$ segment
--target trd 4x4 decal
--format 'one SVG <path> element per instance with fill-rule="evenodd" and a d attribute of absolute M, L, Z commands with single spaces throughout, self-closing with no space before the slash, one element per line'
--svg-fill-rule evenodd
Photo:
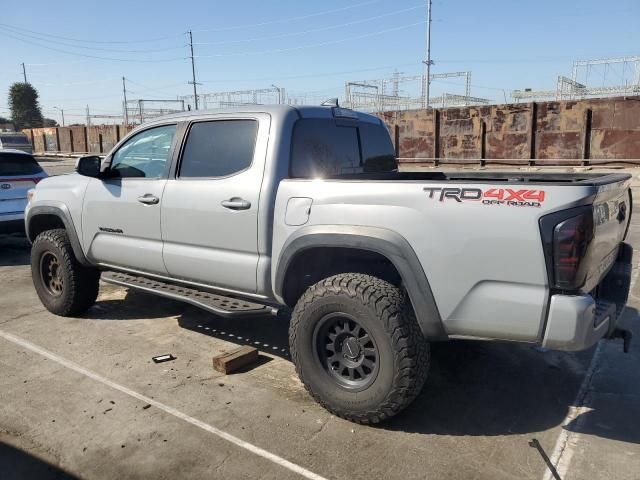
<path fill-rule="evenodd" d="M 424 191 L 428 193 L 428 198 L 432 199 L 436 199 L 441 202 L 448 200 L 454 200 L 460 203 L 468 201 L 476 201 L 486 205 L 500 205 L 524 207 L 540 207 L 545 199 L 545 190 L 523 189 L 499 188 L 492 188 L 484 190 L 479 188 L 437 187 L 424 187 Z"/>

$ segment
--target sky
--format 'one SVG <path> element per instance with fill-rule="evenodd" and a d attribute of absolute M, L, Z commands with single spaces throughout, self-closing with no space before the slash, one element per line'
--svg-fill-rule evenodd
<path fill-rule="evenodd" d="M 22 81 L 22 65 L 24 61 L 28 80 L 38 90 L 44 116 L 61 121 L 59 108 L 65 111 L 66 123 L 83 122 L 87 104 L 92 114 L 120 114 L 122 110 L 122 76 L 126 77 L 128 99 L 173 99 L 192 92 L 187 30 L 192 30 L 199 93 L 278 87 L 308 103 L 319 103 L 324 98 L 344 95 L 344 81 L 386 78 L 396 71 L 409 75 L 421 75 L 425 56 L 426 0 L 325 0 L 321 1 L 265 0 L 100 1 L 31 0 L 27 3 L 1 1 L 0 32 L 1 51 L 0 86 L 0 116 L 9 116 L 6 93 L 13 82 Z M 472 95 L 503 103 L 513 89 L 554 89 L 557 75 L 570 75 L 574 60 L 640 54 L 640 2 L 636 0 L 584 1 L 464 0 L 434 0 L 432 20 L 432 73 L 472 71 Z M 465 92 L 462 78 L 433 80 L 432 95 Z M 630 78 L 630 72 L 612 70 L 591 72 L 590 85 Z"/>

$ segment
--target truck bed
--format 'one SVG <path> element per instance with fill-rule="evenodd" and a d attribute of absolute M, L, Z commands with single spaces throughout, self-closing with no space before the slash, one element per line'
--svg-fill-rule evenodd
<path fill-rule="evenodd" d="M 497 183 L 512 184 L 527 183 L 541 185 L 565 185 L 598 186 L 626 181 L 631 178 L 631 174 L 621 173 L 565 173 L 543 172 L 487 172 L 428 171 L 424 172 L 404 172 L 370 173 L 348 175 L 338 178 L 346 180 L 373 180 L 439 182 L 460 183 Z"/>

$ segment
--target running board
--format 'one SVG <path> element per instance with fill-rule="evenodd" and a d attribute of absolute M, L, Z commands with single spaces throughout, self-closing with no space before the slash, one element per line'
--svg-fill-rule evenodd
<path fill-rule="evenodd" d="M 273 315 L 277 313 L 277 308 L 236 298 L 219 295 L 211 292 L 165 282 L 145 277 L 110 271 L 102 273 L 101 279 L 105 282 L 126 287 L 180 301 L 188 303 L 223 317 L 244 317 L 266 315 Z"/>

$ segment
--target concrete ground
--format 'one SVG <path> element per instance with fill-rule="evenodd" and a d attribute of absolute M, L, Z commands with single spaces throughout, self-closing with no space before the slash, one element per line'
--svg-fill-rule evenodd
<path fill-rule="evenodd" d="M 525 345 L 482 342 L 454 342 L 433 345 L 431 373 L 421 396 L 403 413 L 381 427 L 358 426 L 330 415 L 309 398 L 298 380 L 287 353 L 287 321 L 278 318 L 229 320 L 171 301 L 104 284 L 96 306 L 80 318 L 61 318 L 48 313 L 41 305 L 31 284 L 28 243 L 17 237 L 0 239 L 0 440 L 0 478 L 332 478 L 471 478 L 475 479 L 610 478 L 636 479 L 640 477 L 640 344 L 633 344 L 631 354 L 623 355 L 620 341 L 603 343 L 595 349 L 577 354 L 540 351 Z M 212 356 L 242 344 L 258 345 L 262 360 L 254 367 L 228 377 L 212 370 Z M 636 309 L 640 307 L 640 287 L 636 283 L 623 321 L 640 338 Z M 630 232 L 630 241 L 640 249 L 640 219 L 637 215 Z M 58 174 L 74 165 L 43 161 L 44 168 Z M 171 352 L 177 360 L 155 365 L 150 357 Z M 554 474 L 546 467 L 545 456 L 559 466 Z"/>

